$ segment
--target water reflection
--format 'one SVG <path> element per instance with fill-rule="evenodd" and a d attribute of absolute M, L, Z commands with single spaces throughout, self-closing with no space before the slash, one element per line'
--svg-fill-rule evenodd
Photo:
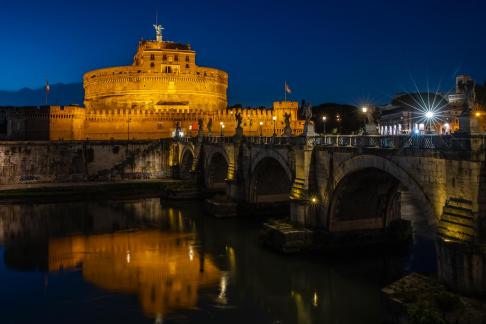
<path fill-rule="evenodd" d="M 149 322 L 247 323 L 376 323 L 380 321 L 380 287 L 402 276 L 407 259 L 402 257 L 367 256 L 359 258 L 355 256 L 336 261 L 321 255 L 303 256 L 286 256 L 269 251 L 258 244 L 258 231 L 261 225 L 248 219 L 216 219 L 204 217 L 197 202 L 166 206 L 156 199 L 145 199 L 128 202 L 87 202 L 58 204 L 0 205 L 0 254 L 3 249 L 3 261 L 0 265 L 0 310 L 7 322 L 28 323 L 35 321 L 60 322 L 116 322 L 120 323 Z M 30 305 L 30 312 L 15 311 L 19 300 Z M 42 276 L 42 290 L 37 290 L 36 274 Z"/>
<path fill-rule="evenodd" d="M 200 288 L 208 287 L 218 282 L 221 273 L 209 258 L 202 258 L 192 247 L 192 234 L 163 232 L 156 230 L 140 231 L 88 236 L 75 236 L 59 239 L 53 239 L 49 241 L 48 257 L 49 271 L 56 271 L 69 269 L 80 268 L 84 279 L 98 287 L 111 291 L 138 295 L 144 313 L 151 317 L 160 317 L 179 309 L 187 309 L 195 307 L 197 303 L 197 293 Z M 226 277 L 222 275 L 221 280 Z"/>

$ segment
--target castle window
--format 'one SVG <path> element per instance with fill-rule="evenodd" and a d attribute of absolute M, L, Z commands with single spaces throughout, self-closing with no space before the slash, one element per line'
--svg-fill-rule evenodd
<path fill-rule="evenodd" d="M 186 56 L 185 59 L 186 62 L 189 62 L 190 61 L 189 56 Z"/>
<path fill-rule="evenodd" d="M 178 55 L 176 55 L 175 54 L 174 61 L 178 61 Z"/>
<path fill-rule="evenodd" d="M 167 56 L 165 53 L 163 56 L 163 61 L 166 61 L 167 60 Z"/>
<path fill-rule="evenodd" d="M 170 66 L 166 66 L 165 68 L 165 72 L 168 73 L 172 73 L 172 68 Z"/>
<path fill-rule="evenodd" d="M 155 65 L 154 62 L 151 62 L 150 65 L 151 68 L 154 68 Z"/>
<path fill-rule="evenodd" d="M 150 60 L 154 61 L 153 60 L 155 59 L 155 55 L 153 54 L 150 55 Z"/>
<path fill-rule="evenodd" d="M 186 64 L 186 68 L 188 69 L 189 68 L 189 64 Z"/>

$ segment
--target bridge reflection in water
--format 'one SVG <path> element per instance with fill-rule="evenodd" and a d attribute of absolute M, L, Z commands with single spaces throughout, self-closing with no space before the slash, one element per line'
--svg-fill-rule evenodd
<path fill-rule="evenodd" d="M 376 323 L 380 321 L 381 303 L 380 288 L 401 277 L 408 256 L 354 256 L 334 259 L 315 254 L 306 258 L 286 256 L 265 249 L 257 243 L 261 225 L 258 220 L 244 219 L 216 219 L 203 216 L 199 202 L 187 202 L 166 206 L 157 199 L 143 199 L 135 201 L 0 205 L 0 300 L 1 322 L 28 323 L 36 322 L 105 323 L 109 322 L 126 323 L 175 322 L 218 323 Z M 414 262 L 410 262 L 410 271 L 414 271 Z M 28 303 L 30 312 L 23 311 Z"/>
<path fill-rule="evenodd" d="M 210 259 L 201 257 L 192 244 L 192 235 L 181 233 L 164 233 L 157 230 L 140 231 L 88 236 L 76 236 L 50 240 L 48 250 L 48 261 L 49 271 L 55 271 L 78 268 L 82 270 L 84 280 L 109 291 L 133 294 L 137 294 L 144 313 L 150 317 L 161 317 L 173 311 L 192 308 L 196 306 L 198 299 L 197 293 L 200 288 L 211 286 L 218 282 L 220 275 L 220 271 Z"/>

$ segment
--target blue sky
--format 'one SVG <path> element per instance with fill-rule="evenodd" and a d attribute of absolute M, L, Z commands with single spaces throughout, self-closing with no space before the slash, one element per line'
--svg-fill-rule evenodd
<path fill-rule="evenodd" d="M 83 73 L 96 68 L 131 64 L 138 40 L 154 38 L 153 25 L 157 8 L 160 21 L 165 28 L 165 39 L 190 43 L 198 53 L 197 64 L 223 69 L 229 73 L 230 83 L 228 94 L 230 102 L 251 105 L 268 105 L 271 101 L 283 98 L 283 84 L 286 79 L 293 91 L 290 98 L 297 100 L 304 98 L 314 103 L 333 102 L 356 104 L 366 101 L 377 103 L 387 102 L 394 93 L 414 90 L 414 79 L 421 90 L 439 87 L 443 90 L 452 89 L 456 72 L 470 74 L 481 83 L 486 79 L 485 50 L 485 23 L 486 1 L 468 0 L 354 1 L 350 0 L 292 1 L 249 0 L 243 1 L 202 1 L 188 0 L 157 1 L 151 0 L 125 1 L 104 0 L 94 1 L 19 1 L 4 0 L 0 12 L 0 89 L 13 90 L 25 87 L 42 87 L 47 77 L 50 83 L 81 82 Z"/>

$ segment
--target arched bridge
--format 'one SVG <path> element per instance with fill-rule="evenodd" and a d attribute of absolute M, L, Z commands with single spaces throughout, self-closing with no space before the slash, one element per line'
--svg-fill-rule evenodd
<path fill-rule="evenodd" d="M 248 204 L 262 204 L 289 201 L 291 220 L 308 228 L 331 232 L 384 229 L 400 219 L 400 194 L 406 191 L 415 198 L 428 221 L 438 233 L 439 274 L 449 285 L 468 292 L 486 292 L 486 282 L 483 278 L 486 268 L 486 260 L 483 247 L 486 239 L 486 167 L 485 157 L 486 137 L 481 135 L 464 137 L 429 135 L 411 136 L 331 136 L 309 137 L 251 137 L 238 140 L 222 137 L 203 137 L 175 142 L 174 164 L 178 164 L 181 177 L 198 174 L 207 188 L 224 189 L 233 200 Z"/>

